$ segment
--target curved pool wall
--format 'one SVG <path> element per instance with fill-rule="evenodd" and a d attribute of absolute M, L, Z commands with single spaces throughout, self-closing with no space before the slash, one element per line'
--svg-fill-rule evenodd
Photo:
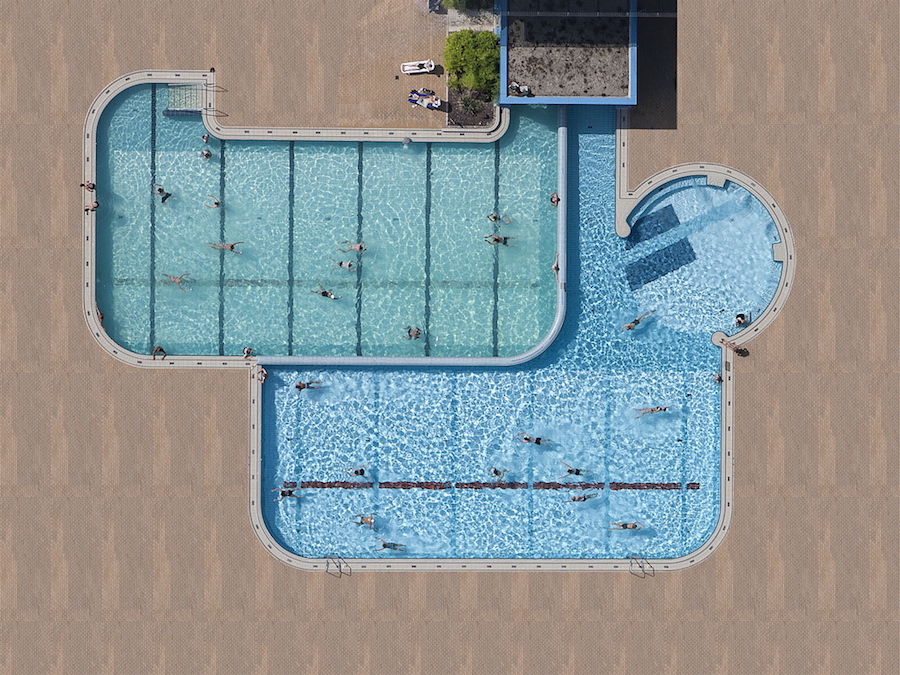
<path fill-rule="evenodd" d="M 109 335 L 99 321 L 99 312 L 104 309 L 111 284 L 108 279 L 105 283 L 101 283 L 104 278 L 103 265 L 98 266 L 98 251 L 111 260 L 110 247 L 117 245 L 121 248 L 123 242 L 133 247 L 132 241 L 140 242 L 146 239 L 146 245 L 149 249 L 153 249 L 155 242 L 161 246 L 168 241 L 174 245 L 176 251 L 186 249 L 191 245 L 189 241 L 178 242 L 177 237 L 187 236 L 179 231 L 174 225 L 168 229 L 175 233 L 175 239 L 164 231 L 162 236 L 152 234 L 148 237 L 143 235 L 147 234 L 142 230 L 146 229 L 143 223 L 137 223 L 133 229 L 138 234 L 132 239 L 121 233 L 116 234 L 120 240 L 118 244 L 111 244 L 108 240 L 111 235 L 107 235 L 106 231 L 115 231 L 124 221 L 127 225 L 128 220 L 142 220 L 138 217 L 132 218 L 132 214 L 124 213 L 126 220 L 122 221 L 123 216 L 121 213 L 117 216 L 111 211 L 112 205 L 105 210 L 101 204 L 101 209 L 96 213 L 86 213 L 84 219 L 85 266 L 84 271 L 84 306 L 85 316 L 92 333 L 104 349 L 114 356 L 133 365 L 145 367 L 169 367 L 173 366 L 190 367 L 238 367 L 246 365 L 246 361 L 239 355 L 247 342 L 238 343 L 228 337 L 233 332 L 226 334 L 231 328 L 238 329 L 241 323 L 247 323 L 246 318 L 247 314 L 237 310 L 227 310 L 227 304 L 222 297 L 223 292 L 220 288 L 218 301 L 215 297 L 215 291 L 214 284 L 208 284 L 205 279 L 201 281 L 195 281 L 196 276 L 204 277 L 195 273 L 188 281 L 193 283 L 190 287 L 193 296 L 201 301 L 201 305 L 208 308 L 220 305 L 217 323 L 215 319 L 215 312 L 211 310 L 204 313 L 199 310 L 191 312 L 197 316 L 191 316 L 189 311 L 186 321 L 179 321 L 176 315 L 167 310 L 167 305 L 163 304 L 155 314 L 152 310 L 159 303 L 151 299 L 143 298 L 138 302 L 126 302 L 124 311 L 118 312 L 107 311 L 107 324 L 109 324 Z M 396 142 L 401 139 L 397 137 L 398 131 L 404 131 L 404 136 L 413 137 L 415 143 L 410 147 L 414 150 L 424 146 L 426 141 L 429 145 L 429 152 L 431 143 L 439 143 L 451 140 L 455 142 L 466 142 L 479 144 L 492 143 L 499 149 L 498 141 L 510 127 L 510 116 L 508 111 L 498 109 L 497 120 L 495 127 L 485 132 L 481 130 L 472 132 L 453 130 L 419 130 L 415 131 L 407 130 L 324 130 L 302 129 L 242 129 L 223 127 L 218 124 L 218 119 L 215 108 L 215 92 L 214 73 L 191 71 L 182 71 L 180 72 L 141 72 L 133 73 L 117 80 L 98 97 L 88 114 L 85 127 L 85 175 L 87 179 L 96 182 L 102 186 L 106 177 L 99 175 L 104 172 L 103 162 L 98 162 L 96 143 L 100 131 L 101 115 L 106 107 L 113 103 L 118 95 L 132 87 L 144 84 L 150 84 L 165 85 L 170 84 L 197 85 L 198 107 L 201 109 L 197 112 L 202 118 L 207 130 L 211 131 L 219 137 L 226 138 L 230 141 L 252 139 L 269 141 L 273 139 L 294 141 L 295 140 L 311 140 L 332 142 L 336 140 L 345 141 L 351 139 L 355 141 L 381 141 L 388 140 Z M 553 252 L 542 245 L 532 249 L 545 257 L 549 256 L 547 260 L 540 262 L 540 270 L 547 268 L 545 276 L 549 275 L 551 280 L 542 282 L 550 285 L 547 300 L 553 302 L 555 306 L 549 306 L 549 314 L 546 324 L 546 328 L 541 328 L 540 332 L 536 334 L 532 341 L 525 343 L 528 347 L 521 351 L 515 348 L 510 352 L 508 347 L 502 347 L 498 355 L 497 338 L 494 339 L 494 352 L 497 356 L 469 356 L 464 354 L 473 349 L 462 344 L 460 356 L 454 355 L 447 355 L 447 348 L 444 348 L 444 354 L 440 354 L 442 348 L 434 349 L 429 353 L 427 345 L 432 332 L 426 331 L 426 339 L 418 342 L 407 344 L 417 347 L 421 344 L 426 344 L 425 356 L 415 356 L 412 349 L 399 348 L 395 345 L 383 355 L 367 356 L 352 355 L 352 347 L 349 354 L 333 354 L 325 353 L 306 356 L 291 354 L 290 346 L 286 355 L 268 353 L 270 345 L 261 344 L 251 339 L 247 341 L 256 347 L 256 352 L 267 362 L 291 363 L 332 364 L 336 365 L 345 364 L 416 364 L 439 365 L 508 365 L 522 362 L 534 357 L 546 348 L 553 340 L 563 322 L 565 314 L 565 264 L 564 255 L 561 255 L 559 260 L 560 272 L 557 282 L 553 283 L 552 272 L 549 268 L 553 259 Z M 563 154 L 557 154 L 555 183 L 548 186 L 546 190 L 541 189 L 541 202 L 546 201 L 543 192 L 557 191 L 565 197 L 565 149 L 566 145 L 565 128 L 565 109 L 561 108 L 557 111 L 549 111 L 557 121 L 556 138 L 554 152 Z M 136 306 L 148 304 L 142 300 L 148 300 L 151 308 L 151 327 L 147 335 L 142 334 L 147 332 L 141 324 L 141 318 L 131 322 L 137 324 L 136 331 L 141 334 L 131 339 L 126 339 L 124 345 L 121 340 L 117 340 L 115 336 L 122 333 L 117 322 L 120 316 L 124 316 L 127 320 L 129 314 L 133 313 Z M 225 256 L 223 252 L 218 255 L 220 262 L 220 269 L 218 277 L 226 280 L 218 286 L 242 285 L 259 285 L 251 280 L 238 279 L 233 283 L 227 279 L 235 274 L 228 275 L 228 266 L 236 261 L 242 265 L 248 262 L 247 258 L 254 255 L 251 251 L 249 256 L 245 254 L 239 258 L 235 256 Z M 305 333 L 304 327 L 316 326 L 319 322 L 305 321 L 299 314 L 296 318 L 293 311 L 280 312 L 288 316 L 279 318 L 277 307 L 266 308 L 264 302 L 261 310 L 257 308 L 256 314 L 262 312 L 278 321 L 290 323 L 293 318 L 298 327 L 290 334 Z M 155 253 L 151 250 L 151 258 L 157 262 L 156 269 L 149 272 L 148 277 L 158 279 L 160 274 L 177 274 L 185 270 L 172 261 L 180 258 L 169 255 L 170 262 L 164 262 L 167 258 L 165 254 Z M 565 251 L 565 209 L 566 199 L 562 200 L 561 208 L 553 211 L 555 218 L 555 237 L 554 248 L 559 251 Z M 166 302 L 181 301 L 189 295 L 182 296 L 173 286 L 165 286 L 158 283 L 151 283 L 143 290 L 148 294 L 167 297 Z M 213 221 L 215 216 L 220 215 L 224 220 L 224 213 L 227 209 L 214 210 L 200 208 L 194 210 L 200 212 L 190 219 L 194 220 L 198 218 Z M 162 344 L 172 355 L 156 360 L 150 358 L 145 354 L 139 353 L 145 350 L 149 352 L 154 345 Z M 195 338 L 189 337 L 188 333 L 193 336 L 200 335 L 204 336 L 201 342 L 205 341 L 210 343 L 208 349 L 197 350 L 179 343 L 183 339 L 187 345 L 192 344 Z M 514 272 L 511 277 L 507 270 L 512 269 L 508 266 L 500 265 L 500 284 L 518 283 Z M 331 335 L 346 334 L 353 332 L 354 328 L 351 321 L 346 325 L 346 332 L 340 323 L 329 329 Z M 133 286 L 140 285 L 138 278 L 132 279 L 135 275 L 126 273 L 122 275 L 123 279 L 116 277 L 117 283 L 129 285 Z M 208 228 L 210 232 L 206 234 L 201 222 L 198 236 L 212 240 L 218 239 L 213 232 L 216 228 L 214 223 Z M 453 315 L 452 309 L 456 301 L 445 299 L 444 304 L 448 309 L 442 313 L 445 321 Z M 505 322 L 511 326 L 510 318 L 504 318 L 505 314 L 512 312 L 514 308 L 514 303 L 508 305 L 500 314 L 500 320 L 501 326 Z M 149 200 L 150 207 L 162 216 L 168 216 L 170 211 L 155 203 L 153 199 Z M 160 331 L 154 331 L 152 326 L 162 326 L 162 332 L 168 331 L 169 341 L 164 341 L 162 337 L 153 338 L 154 332 L 158 335 Z M 523 251 L 527 252 L 527 246 L 523 246 L 521 251 L 517 252 L 515 248 L 506 249 L 500 253 L 500 257 L 513 255 Z M 505 231 L 500 230 L 502 234 L 512 235 L 520 234 L 514 219 L 513 225 Z M 223 237 L 232 237 L 228 240 L 246 238 L 240 236 L 241 232 L 225 234 L 224 224 L 221 229 Z M 186 264 L 191 270 L 198 266 L 202 267 L 208 261 L 199 259 Z M 209 191 L 215 193 L 215 189 L 205 189 L 201 186 L 207 184 L 198 180 L 194 190 Z M 239 296 L 242 292 L 240 288 L 236 289 L 227 289 L 224 291 L 232 296 Z M 299 296 L 301 301 L 306 300 L 309 296 L 300 289 L 294 295 L 295 299 Z M 446 287 L 435 286 L 434 292 L 446 296 Z M 380 310 L 376 312 L 376 308 L 373 304 L 369 314 L 374 317 L 384 314 Z M 528 294 L 527 290 L 523 285 L 524 295 L 514 289 L 510 293 L 519 293 L 524 300 Z M 497 313 L 495 310 L 494 335 L 497 336 Z M 344 282 L 343 278 L 336 280 L 326 280 L 327 284 Z M 359 339 L 357 339 L 356 353 L 360 355 L 361 349 Z M 98 192 L 98 199 L 104 202 L 102 188 Z M 356 333 L 360 332 L 360 321 L 357 317 L 356 326 Z M 359 295 L 357 291 L 357 316 L 360 312 L 359 301 Z M 180 323 L 186 324 L 180 332 L 175 327 Z M 112 195 L 113 200 L 121 202 L 120 195 Z M 484 246 L 480 248 L 497 250 L 503 247 L 491 247 Z M 211 269 L 206 276 L 216 277 L 215 272 Z M 467 310 L 462 306 L 463 313 L 459 315 L 464 319 L 465 311 L 474 311 L 474 309 Z M 494 304 L 497 304 L 496 294 L 497 278 L 494 282 L 495 290 L 495 297 Z M 414 324 L 418 319 L 414 316 L 407 321 Z M 216 150 L 213 146 L 217 139 L 213 138 L 209 146 Z M 212 318 L 209 322 L 205 320 L 205 314 L 209 314 Z M 407 347 L 403 340 L 399 340 L 400 347 Z M 106 225 L 98 233 L 98 224 Z M 370 252 L 363 260 L 372 260 Z M 149 183 L 163 180 L 159 178 L 155 180 L 143 181 Z M 428 303 L 426 299 L 426 323 L 428 314 Z M 169 270 L 173 265 L 177 267 L 178 271 Z M 518 315 L 520 311 L 515 311 L 509 316 Z M 217 332 L 219 336 L 217 346 L 215 336 Z M 200 353 L 205 351 L 212 352 L 212 355 Z M 497 277 L 497 266 L 495 261 L 495 277 Z M 140 343 L 140 348 L 136 350 L 133 347 Z M 174 202 L 176 207 L 180 206 L 180 202 Z M 460 329 L 458 332 L 462 335 L 466 333 Z M 505 304 L 502 295 L 500 304 Z M 104 296 L 99 303 L 97 297 Z M 212 166 L 215 162 L 209 162 L 208 166 Z M 151 217 L 151 227 L 155 219 Z M 451 354 L 455 348 L 451 346 L 450 350 Z M 111 273 L 106 273 L 105 277 L 109 277 Z M 440 339 L 435 330 L 436 339 Z M 327 339 L 327 334 L 323 334 L 323 338 Z M 389 280 L 384 283 L 395 283 Z M 370 265 L 369 269 L 377 269 Z M 153 177 L 160 174 L 152 173 Z M 112 221 L 113 217 L 120 219 Z M 396 354 L 389 354 L 392 350 Z M 222 164 L 226 163 L 223 157 Z M 528 161 L 521 164 L 527 165 Z M 507 353 L 502 353 L 505 348 Z M 138 273 L 138 277 L 144 276 Z M 274 290 L 269 294 L 275 294 Z M 218 322 L 218 330 L 215 326 Z M 499 338 L 503 340 L 503 334 Z M 159 160 L 161 164 L 164 160 Z M 499 207 L 503 207 L 502 202 Z M 107 240 L 103 240 L 106 235 Z M 463 298 L 462 302 L 467 302 Z M 334 306 L 339 304 L 334 302 Z M 156 153 L 154 149 L 154 158 Z M 514 153 L 510 157 L 514 157 Z M 244 276 L 240 274 L 236 276 Z M 205 295 L 209 295 L 208 299 Z M 131 346 L 130 350 L 127 346 Z"/>
<path fill-rule="evenodd" d="M 622 272 L 631 264 L 666 248 L 666 239 L 644 240 L 628 250 L 614 233 L 613 121 L 574 107 L 569 123 L 569 277 L 569 316 L 556 342 L 536 360 L 514 368 L 473 371 L 457 368 L 434 373 L 419 370 L 270 368 L 266 385 L 251 384 L 254 428 L 261 433 L 251 449 L 251 517 L 261 542 L 282 562 L 306 569 L 326 568 L 332 555 L 359 569 L 628 569 L 639 560 L 651 560 L 656 569 L 673 570 L 695 564 L 709 555 L 727 531 L 732 503 L 733 353 L 711 344 L 709 326 L 698 324 L 672 325 L 653 319 L 631 334 L 620 327 L 646 308 Z M 597 496 L 570 513 L 575 488 L 548 488 L 561 461 L 592 468 Z M 384 519 L 379 537 L 408 544 L 406 553 L 374 553 L 374 535 L 343 517 L 371 510 Z M 472 490 L 490 465 L 511 469 L 516 488 Z M 374 484 L 361 490 L 340 487 L 346 467 L 369 463 Z M 268 492 L 283 480 L 298 480 L 305 499 L 273 503 Z M 625 537 L 597 526 L 630 518 L 648 523 L 641 536 Z M 560 441 L 554 448 L 539 451 L 514 441 L 515 433 L 523 430 Z M 662 399 L 674 409 L 669 416 L 635 421 L 632 410 Z M 327 388 L 297 395 L 291 388 L 293 380 L 329 381 Z M 556 540 L 562 514 L 583 526 Z M 703 229 L 686 224 L 669 235 L 688 240 Z M 770 246 L 771 229 L 757 228 L 755 246 Z M 666 273 L 646 286 L 668 284 L 678 290 L 677 277 Z M 480 551 L 455 557 L 461 539 Z M 779 275 L 775 272 L 759 282 L 773 293 Z M 525 521 L 529 526 L 522 532 L 504 523 Z M 318 535 L 307 521 L 319 519 L 323 528 Z M 722 386 L 712 382 L 714 372 L 723 374 Z M 509 556 L 511 542 L 526 543 Z M 425 438 L 421 448 L 407 439 Z M 391 520 L 413 516 L 402 526 Z"/>

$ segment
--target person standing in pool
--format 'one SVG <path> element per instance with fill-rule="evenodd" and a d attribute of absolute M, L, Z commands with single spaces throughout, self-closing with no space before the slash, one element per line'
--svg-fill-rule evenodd
<path fill-rule="evenodd" d="M 170 193 L 165 191 L 165 189 L 162 185 L 158 184 L 152 184 L 157 188 L 153 193 L 160 195 L 162 204 L 166 204 L 168 199 L 178 199 L 175 197 Z"/>
<path fill-rule="evenodd" d="M 208 149 L 203 149 L 200 154 L 203 161 L 207 161 L 211 158 L 212 154 Z"/>
<path fill-rule="evenodd" d="M 421 330 L 417 327 L 406 326 L 403 330 L 405 329 L 406 333 L 405 339 L 409 340 L 420 339 L 421 335 Z"/>
<path fill-rule="evenodd" d="M 559 197 L 558 193 L 555 192 L 550 195 L 550 200 L 551 204 L 555 207 L 557 207 L 560 201 L 560 197 Z"/>
<path fill-rule="evenodd" d="M 382 546 L 374 550 L 377 552 L 383 550 L 405 551 L 405 546 L 406 545 L 392 542 L 388 542 L 380 538 L 377 537 L 375 538 L 382 542 Z"/>
<path fill-rule="evenodd" d="M 628 330 L 634 330 L 643 320 L 652 315 L 653 311 L 647 311 L 642 314 L 631 322 L 623 325 L 623 329 Z"/>
<path fill-rule="evenodd" d="M 352 521 L 355 524 L 362 526 L 366 526 L 373 531 L 377 531 L 377 527 L 375 525 L 374 516 L 373 512 L 368 515 L 358 514 L 352 517 L 361 519 L 357 521 L 356 520 Z"/>

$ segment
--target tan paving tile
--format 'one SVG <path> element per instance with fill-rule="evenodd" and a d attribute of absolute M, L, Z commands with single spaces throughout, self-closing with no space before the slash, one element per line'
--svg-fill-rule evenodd
<path fill-rule="evenodd" d="M 798 264 L 796 285 L 781 318 L 750 345 L 751 356 L 737 364 L 736 505 L 732 530 L 712 558 L 687 571 L 645 579 L 613 574 L 355 574 L 341 579 L 293 571 L 269 558 L 251 531 L 247 510 L 247 404 L 244 374 L 235 372 L 144 372 L 113 362 L 91 341 L 80 310 L 80 153 L 83 116 L 97 91 L 124 72 L 145 68 L 217 68 L 228 123 L 295 125 L 417 124 L 427 117 L 401 103 L 408 83 L 393 78 L 399 61 L 438 54 L 444 36 L 413 0 L 260 2 L 119 4 L 90 0 L 74 5 L 39 0 L 5 5 L 0 44 L 0 347 L 0 669 L 7 673 L 262 672 L 290 667 L 297 672 L 590 672 L 598 668 L 660 673 L 891 672 L 898 659 L 898 357 L 890 338 L 898 307 L 898 15 L 896 3 L 682 3 L 678 27 L 677 128 L 635 130 L 631 135 L 631 181 L 678 162 L 705 160 L 731 164 L 759 180 L 775 195 L 796 232 Z"/>

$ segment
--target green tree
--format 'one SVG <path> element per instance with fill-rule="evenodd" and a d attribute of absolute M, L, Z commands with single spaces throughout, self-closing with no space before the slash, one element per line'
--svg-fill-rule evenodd
<path fill-rule="evenodd" d="M 489 96 L 496 97 L 499 93 L 499 61 L 500 53 L 498 37 L 491 31 L 482 31 L 462 30 L 450 34 L 446 40 L 444 56 L 444 65 L 449 74 L 448 83 L 451 88 L 458 90 L 468 89 L 477 91 Z"/>

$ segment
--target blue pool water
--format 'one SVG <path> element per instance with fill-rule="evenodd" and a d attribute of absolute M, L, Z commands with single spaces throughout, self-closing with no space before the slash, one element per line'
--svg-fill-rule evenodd
<path fill-rule="evenodd" d="M 557 250 L 557 221 L 547 196 L 556 190 L 557 114 L 553 107 L 513 110 L 510 129 L 499 142 L 487 144 L 335 142 L 200 141 L 205 131 L 199 117 L 165 117 L 168 89 L 162 85 L 141 85 L 124 91 L 103 111 L 97 131 L 97 184 L 102 207 L 97 213 L 97 300 L 108 335 L 124 348 L 146 355 L 157 344 L 173 355 L 239 355 L 249 345 L 260 355 L 343 356 L 512 356 L 529 350 L 549 332 L 556 312 L 556 283 L 551 269 Z M 492 212 L 508 214 L 514 222 L 499 227 L 500 234 L 516 238 L 517 247 L 490 246 L 483 237 L 496 229 L 485 217 Z M 369 250 L 362 255 L 337 251 L 338 241 L 366 241 Z M 211 249 L 209 242 L 238 242 L 241 255 Z M 160 276 L 186 274 L 184 290 L 160 282 Z M 174 195 L 164 206 L 150 189 L 155 182 Z M 403 340 L 405 325 L 421 327 L 425 339 Z M 332 301 L 311 293 L 322 285 L 343 299 Z M 356 263 L 356 270 L 340 269 L 331 259 Z M 209 162 L 199 158 L 204 147 L 213 153 Z M 224 207 L 206 208 L 217 197 Z"/>
<path fill-rule="evenodd" d="M 568 291 L 566 323 L 555 343 L 534 361 L 512 368 L 463 369 L 269 367 L 262 395 L 262 502 L 265 525 L 284 548 L 304 557 L 507 558 L 672 558 L 692 553 L 712 534 L 720 509 L 720 390 L 713 380 L 721 353 L 709 340 L 715 329 L 731 333 L 736 312 L 761 312 L 776 290 L 781 266 L 770 261 L 775 228 L 736 185 L 709 189 L 692 179 L 650 195 L 635 212 L 634 219 L 665 209 L 655 224 L 630 242 L 616 237 L 614 225 L 614 112 L 588 107 L 569 108 Z M 270 491 L 285 482 L 372 481 L 374 486 L 360 489 L 306 487 L 301 498 L 274 502 Z M 491 481 L 491 466 L 511 471 L 504 480 L 524 485 L 507 489 L 473 489 L 463 484 Z M 540 489 L 541 482 L 604 482 L 603 489 Z M 610 484 L 678 484 L 678 489 L 610 489 Z M 439 483 L 446 489 L 380 487 L 402 481 Z M 517 442 L 519 432 L 554 439 L 547 447 Z M 374 513 L 378 532 L 353 524 L 354 515 Z M 637 522 L 645 527 L 635 532 L 609 531 L 609 522 Z M 406 551 L 374 551 L 380 544 L 376 537 L 404 544 Z M 665 405 L 669 411 L 637 419 L 635 409 Z M 533 319 L 529 314 L 510 318 L 513 329 L 528 330 Z M 653 314 L 632 332 L 621 326 L 647 310 Z M 630 282 L 627 270 L 636 263 L 646 269 L 638 286 Z M 296 392 L 295 381 L 323 381 L 324 388 Z M 367 464 L 367 479 L 350 478 L 344 469 Z M 565 464 L 591 472 L 584 477 L 564 478 Z M 572 503 L 570 496 L 595 493 L 596 498 Z"/>

